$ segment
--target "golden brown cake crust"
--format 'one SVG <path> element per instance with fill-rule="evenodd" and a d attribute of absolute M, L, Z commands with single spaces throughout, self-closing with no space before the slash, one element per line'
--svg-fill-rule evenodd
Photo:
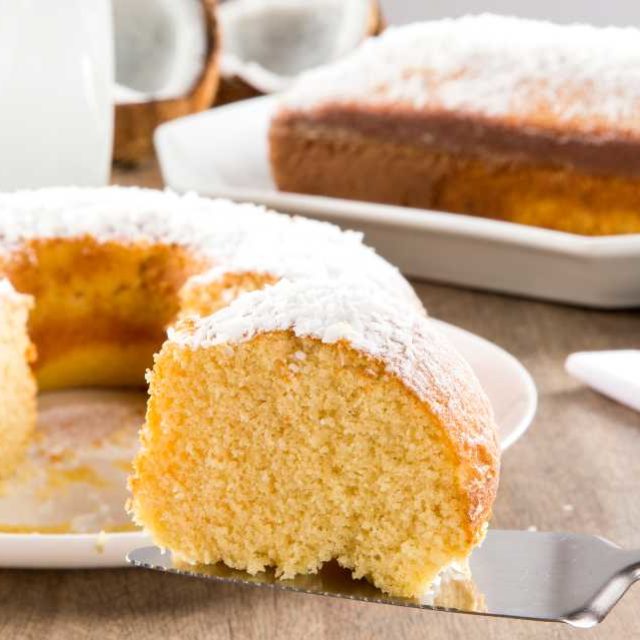
<path fill-rule="evenodd" d="M 276 126 L 308 128 L 319 127 L 321 133 L 332 130 L 337 133 L 354 133 L 382 141 L 411 144 L 454 154 L 469 154 L 488 159 L 497 158 L 508 161 L 569 168 L 595 175 L 612 175 L 640 178 L 640 137 L 633 132 L 595 123 L 589 130 L 575 129 L 552 118 L 541 117 L 537 126 L 523 126 L 517 113 L 498 118 L 439 109 L 420 112 L 403 105 L 369 105 L 364 102 L 350 104 L 328 103 L 304 112 L 282 109 L 276 117 Z"/>
<path fill-rule="evenodd" d="M 640 233 L 640 91 L 636 78 L 639 61 L 638 30 L 565 25 L 486 14 L 407 25 L 389 29 L 340 61 L 306 74 L 281 98 L 270 131 L 272 172 L 278 187 L 284 190 L 473 214 L 589 235 Z"/>
<path fill-rule="evenodd" d="M 500 464 L 500 447 L 497 437 L 497 432 L 492 411 L 483 392 L 473 379 L 456 379 L 459 396 L 455 400 L 447 396 L 443 389 L 441 381 L 431 378 L 429 387 L 426 391 L 427 401 L 413 393 L 417 401 L 422 406 L 429 420 L 439 424 L 443 440 L 446 441 L 459 468 L 459 491 L 466 496 L 467 512 L 466 533 L 469 544 L 475 545 L 484 537 L 486 525 L 490 518 L 498 487 Z M 444 370 L 448 368 L 445 355 L 439 364 Z M 436 413 L 432 410 L 436 405 L 440 408 Z M 398 378 L 398 383 L 402 385 L 402 381 Z M 446 407 L 445 412 L 440 409 Z"/>
<path fill-rule="evenodd" d="M 465 150 L 452 151 L 432 141 L 414 142 L 402 135 L 392 140 L 390 125 L 384 137 L 375 137 L 372 132 L 363 134 L 355 130 L 320 124 L 315 120 L 305 123 L 298 117 L 294 119 L 282 114 L 273 121 L 270 131 L 270 160 L 276 184 L 281 190 L 470 214 L 586 235 L 602 235 L 640 232 L 640 178 L 596 172 L 590 173 L 554 160 L 533 162 L 523 151 L 493 152 L 470 146 Z"/>
<path fill-rule="evenodd" d="M 466 495 L 467 505 L 467 533 L 470 544 L 475 544 L 483 538 L 497 492 L 500 467 L 500 445 L 497 439 L 497 431 L 492 410 L 472 371 L 469 367 L 466 376 L 455 375 L 456 398 L 449 395 L 440 377 L 436 378 L 428 373 L 421 378 L 428 380 L 428 385 L 419 396 L 413 392 L 429 419 L 439 424 L 443 439 L 447 441 L 460 470 L 458 479 L 460 492 Z M 440 352 L 440 362 L 418 362 L 418 369 L 424 367 L 430 370 L 459 370 L 459 363 L 455 361 L 452 353 Z"/>

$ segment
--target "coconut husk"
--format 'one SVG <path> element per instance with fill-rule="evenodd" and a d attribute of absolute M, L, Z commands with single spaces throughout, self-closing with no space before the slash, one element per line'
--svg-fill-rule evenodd
<path fill-rule="evenodd" d="M 380 35 L 386 27 L 386 23 L 380 4 L 376 0 L 372 0 L 371 5 L 369 26 L 367 31 L 368 37 Z"/>
<path fill-rule="evenodd" d="M 257 89 L 238 76 L 235 75 L 226 77 L 221 75 L 219 89 L 215 97 L 214 106 L 219 106 L 237 101 L 264 95 Z"/>
<path fill-rule="evenodd" d="M 153 133 L 157 126 L 172 119 L 207 109 L 213 103 L 219 84 L 219 69 L 220 39 L 216 14 L 216 0 L 201 0 L 206 21 L 207 51 L 202 72 L 192 89 L 187 95 L 177 98 L 118 104 L 115 108 L 114 148 L 113 157 L 115 162 L 127 165 L 137 165 L 153 156 Z"/>
<path fill-rule="evenodd" d="M 263 95 L 263 92 L 252 85 L 238 75 L 226 76 L 221 75 L 219 89 L 215 97 L 214 106 L 220 106 L 224 104 L 255 97 Z M 383 31 L 386 25 L 379 2 L 376 0 L 371 0 L 370 5 L 369 21 L 366 32 L 366 37 L 377 36 Z"/>

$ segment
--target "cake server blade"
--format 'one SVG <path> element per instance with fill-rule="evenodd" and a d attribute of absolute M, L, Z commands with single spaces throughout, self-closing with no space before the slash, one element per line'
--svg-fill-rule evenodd
<path fill-rule="evenodd" d="M 129 553 L 127 559 L 133 566 L 221 582 L 275 588 L 292 591 L 375 603 L 494 616 L 564 622 L 577 627 L 591 627 L 600 622 L 634 581 L 640 579 L 640 550 L 626 551 L 601 538 L 579 534 L 553 533 L 506 530 L 490 530 L 483 544 L 473 552 L 470 562 L 471 580 L 456 578 L 449 583 L 449 588 L 441 587 L 442 593 L 427 601 L 388 596 L 363 580 L 353 580 L 350 573 L 334 563 L 327 563 L 318 574 L 301 576 L 291 580 L 279 580 L 269 571 L 253 575 L 229 568 L 221 564 L 192 566 L 175 564 L 170 553 L 161 551 L 157 546 L 136 549 Z M 468 598 L 472 590 L 474 597 Z"/>

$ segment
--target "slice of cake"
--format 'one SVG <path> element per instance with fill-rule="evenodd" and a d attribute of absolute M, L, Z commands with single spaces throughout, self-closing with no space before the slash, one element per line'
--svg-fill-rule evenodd
<path fill-rule="evenodd" d="M 0 480 L 6 478 L 15 468 L 21 460 L 29 438 L 35 426 L 36 414 L 36 386 L 29 364 L 35 354 L 27 333 L 27 322 L 32 303 L 32 297 L 17 293 L 7 279 L 0 279 Z"/>
<path fill-rule="evenodd" d="M 465 559 L 484 535 L 498 483 L 499 453 L 491 407 L 471 368 L 421 313 L 386 304 L 364 283 L 282 282 L 261 291 L 248 293 L 212 316 L 187 321 L 171 332 L 150 373 L 150 401 L 132 482 L 132 512 L 157 543 L 172 550 L 174 557 L 186 563 L 223 563 L 254 573 L 272 565 L 282 579 L 314 571 L 333 557 L 389 594 L 419 597 L 450 562 Z"/>
<path fill-rule="evenodd" d="M 640 84 L 637 77 L 640 60 L 640 29 L 598 28 L 581 25 L 562 26 L 549 23 L 486 15 L 416 24 L 388 30 L 340 62 L 304 75 L 282 100 L 269 128 L 272 172 L 278 187 L 283 190 L 466 213 L 583 234 L 640 233 Z"/>

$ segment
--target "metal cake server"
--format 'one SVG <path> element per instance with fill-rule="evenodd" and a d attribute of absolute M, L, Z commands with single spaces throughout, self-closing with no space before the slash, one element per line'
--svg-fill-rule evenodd
<path fill-rule="evenodd" d="M 271 571 L 253 576 L 245 572 L 230 569 L 221 564 L 206 566 L 177 566 L 172 561 L 171 554 L 156 547 L 139 548 L 128 554 L 127 562 L 139 567 L 228 583 L 269 587 L 298 592 L 415 608 L 452 611 L 493 616 L 564 622 L 577 627 L 591 627 L 601 622 L 633 582 L 640 579 L 640 550 L 624 550 L 601 538 L 580 534 L 549 533 L 509 530 L 490 530 L 483 544 L 473 552 L 470 563 L 471 581 L 476 598 L 459 598 L 459 589 L 442 589 L 443 594 L 429 604 L 416 600 L 392 597 L 378 590 L 364 580 L 353 580 L 350 573 L 334 563 L 327 564 L 317 575 L 298 576 L 292 580 L 277 580 Z"/>

